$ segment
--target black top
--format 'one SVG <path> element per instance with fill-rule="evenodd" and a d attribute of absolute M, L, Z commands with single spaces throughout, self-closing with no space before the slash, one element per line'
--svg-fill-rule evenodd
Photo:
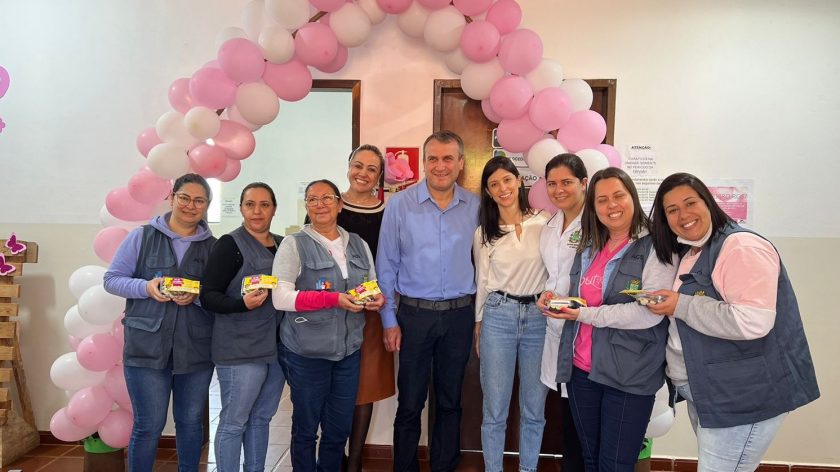
<path fill-rule="evenodd" d="M 222 314 L 237 313 L 248 311 L 243 299 L 229 297 L 226 293 L 230 282 L 242 266 L 244 259 L 234 240 L 229 234 L 220 237 L 213 246 L 208 259 L 208 263 L 204 271 L 200 299 L 203 308 L 209 311 Z M 277 250 L 276 246 L 266 247 L 275 255 Z"/>
<path fill-rule="evenodd" d="M 385 205 L 381 201 L 372 207 L 368 207 L 356 205 L 343 200 L 343 208 L 338 217 L 338 225 L 349 232 L 358 234 L 368 245 L 375 261 L 377 250 L 379 234 L 384 212 Z"/>

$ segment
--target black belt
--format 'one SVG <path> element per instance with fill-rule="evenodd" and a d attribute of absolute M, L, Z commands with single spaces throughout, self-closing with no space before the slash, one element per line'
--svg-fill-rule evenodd
<path fill-rule="evenodd" d="M 521 304 L 526 304 L 535 303 L 539 298 L 540 294 L 530 295 L 524 295 L 520 296 L 516 295 L 512 295 L 501 291 L 494 291 L 494 293 L 498 294 L 508 299 L 514 300 Z"/>
<path fill-rule="evenodd" d="M 472 302 L 472 295 L 467 295 L 457 298 L 445 300 L 428 300 L 400 295 L 400 303 L 410 306 L 422 309 L 436 311 L 444 311 L 463 308 L 469 306 Z"/>

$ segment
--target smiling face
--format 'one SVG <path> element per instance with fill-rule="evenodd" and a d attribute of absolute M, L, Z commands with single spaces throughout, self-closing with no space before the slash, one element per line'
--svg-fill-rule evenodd
<path fill-rule="evenodd" d="M 459 175 L 464 166 L 464 157 L 459 155 L 459 144 L 453 140 L 447 143 L 443 143 L 433 139 L 426 144 L 424 151 L 424 171 L 426 179 L 430 188 L 440 192 L 446 192 L 452 190 Z"/>
<path fill-rule="evenodd" d="M 669 226 L 677 236 L 690 241 L 699 241 L 705 236 L 711 225 L 711 213 L 705 202 L 694 189 L 687 185 L 682 185 L 674 188 L 665 194 L 662 202 Z"/>
<path fill-rule="evenodd" d="M 187 227 L 194 227 L 203 219 L 209 200 L 207 193 L 202 185 L 195 183 L 186 183 L 171 195 L 171 199 L 172 217 L 181 225 Z"/>
<path fill-rule="evenodd" d="M 633 200 L 628 190 L 618 178 L 610 177 L 599 181 L 595 184 L 594 195 L 594 201 L 595 211 L 599 221 L 608 229 L 611 235 L 629 235 L 634 215 L 634 207 Z"/>
<path fill-rule="evenodd" d="M 489 176 L 485 190 L 497 205 L 501 208 L 514 208 L 519 210 L 519 192 L 522 182 L 521 178 L 506 170 L 500 168 L 495 171 Z"/>
<path fill-rule="evenodd" d="M 307 213 L 313 225 L 320 226 L 328 226 L 337 224 L 337 217 L 341 207 L 341 202 L 337 195 L 330 185 L 320 182 L 312 185 L 305 194 L 305 200 L 314 202 L 311 204 L 307 204 Z"/>
<path fill-rule="evenodd" d="M 575 176 L 567 166 L 561 165 L 550 170 L 546 177 L 546 187 L 549 198 L 554 205 L 559 209 L 564 212 L 576 209 L 582 207 L 584 203 L 586 188 L 586 179 L 581 180 Z"/>
<path fill-rule="evenodd" d="M 347 175 L 350 187 L 354 192 L 361 193 L 370 193 L 378 182 L 382 171 L 380 158 L 374 153 L 368 150 L 361 150 L 355 153 L 349 164 Z"/>
<path fill-rule="evenodd" d="M 253 233 L 263 233 L 269 231 L 273 216 L 275 215 L 276 208 L 272 201 L 270 193 L 265 188 L 255 187 L 245 191 L 242 202 L 240 206 L 240 211 L 243 217 L 243 223 L 246 228 Z"/>

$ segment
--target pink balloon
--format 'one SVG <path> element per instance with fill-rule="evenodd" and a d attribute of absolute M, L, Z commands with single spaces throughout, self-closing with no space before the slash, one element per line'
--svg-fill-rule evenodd
<path fill-rule="evenodd" d="M 481 101 L 482 110 L 486 118 L 494 123 L 498 123 L 502 121 L 502 117 L 499 116 L 493 109 L 491 104 L 489 98 Z"/>
<path fill-rule="evenodd" d="M 247 128 L 253 132 L 261 128 L 262 126 L 251 123 L 246 120 L 241 114 L 236 106 L 232 106 L 227 109 L 227 119 L 238 123 L 243 125 Z"/>
<path fill-rule="evenodd" d="M 377 0 L 377 4 L 385 13 L 394 14 L 400 14 L 404 12 L 411 6 L 412 0 Z"/>
<path fill-rule="evenodd" d="M 418 3 L 424 7 L 429 10 L 437 10 L 445 7 L 450 4 L 450 0 L 417 0 Z"/>
<path fill-rule="evenodd" d="M 279 64 L 267 63 L 263 78 L 264 82 L 277 94 L 280 99 L 291 102 L 300 100 L 308 94 L 312 87 L 312 76 L 307 66 L 297 59 L 293 59 L 283 64 Z"/>
<path fill-rule="evenodd" d="M 515 0 L 499 0 L 489 9 L 485 19 L 496 26 L 501 35 L 505 35 L 515 30 L 519 25 L 522 19 L 522 12 L 521 8 Z"/>
<path fill-rule="evenodd" d="M 481 14 L 489 8 L 493 0 L 454 0 L 453 4 L 460 12 L 466 16 L 473 16 Z"/>
<path fill-rule="evenodd" d="M 197 103 L 206 107 L 216 109 L 225 108 L 235 102 L 236 83 L 227 76 L 221 69 L 209 67 L 205 67 L 195 72 L 190 80 L 189 87 L 190 94 Z"/>
<path fill-rule="evenodd" d="M 224 172 L 228 159 L 225 150 L 219 147 L 205 144 L 200 144 L 188 152 L 188 154 L 193 171 L 206 178 L 216 177 Z"/>
<path fill-rule="evenodd" d="M 111 262 L 119 246 L 128 234 L 126 229 L 116 226 L 113 226 L 104 228 L 98 232 L 94 239 L 93 245 L 94 251 L 99 258 L 107 263 Z"/>
<path fill-rule="evenodd" d="M 50 424 L 50 431 L 58 440 L 69 442 L 73 442 L 82 440 L 96 432 L 96 426 L 90 427 L 84 427 L 77 425 L 70 420 L 66 413 L 67 408 L 62 408 L 55 413 L 51 419 Z"/>
<path fill-rule="evenodd" d="M 217 177 L 217 179 L 223 182 L 229 182 L 233 180 L 238 176 L 241 171 L 241 161 L 233 159 L 227 159 L 227 163 L 225 170 L 222 174 Z"/>
<path fill-rule="evenodd" d="M 129 441 L 133 424 L 133 418 L 131 414 L 123 410 L 114 410 L 107 415 L 98 428 L 98 432 L 101 439 L 108 445 L 114 448 L 123 448 L 127 446 Z"/>
<path fill-rule="evenodd" d="M 121 347 L 119 341 L 111 335 L 107 333 L 97 333 L 89 336 L 82 340 L 76 351 L 79 364 L 88 370 L 96 372 L 110 370 L 121 358 Z"/>
<path fill-rule="evenodd" d="M 130 197 L 138 202 L 150 205 L 154 205 L 165 199 L 171 191 L 171 181 L 161 178 L 145 167 L 132 176 L 128 181 L 127 188 Z"/>
<path fill-rule="evenodd" d="M 602 142 L 605 138 L 607 129 L 605 121 L 601 115 L 594 111 L 590 110 L 582 110 L 572 114 L 569 120 L 563 127 L 558 130 L 557 139 L 569 152 L 575 152 L 581 149 L 593 148 Z"/>
<path fill-rule="evenodd" d="M 140 153 L 145 157 L 147 157 L 150 150 L 155 146 L 161 143 L 162 141 L 158 136 L 155 127 L 150 127 L 143 130 L 138 136 L 136 140 L 136 146 Z"/>
<path fill-rule="evenodd" d="M 325 66 L 321 67 L 317 67 L 317 69 L 323 72 L 328 73 L 333 73 L 337 72 L 345 66 L 348 59 L 348 49 L 345 47 L 339 44 L 337 52 L 335 57 L 331 63 Z"/>
<path fill-rule="evenodd" d="M 75 393 L 69 402 L 66 411 L 67 417 L 75 424 L 82 427 L 94 427 L 102 423 L 111 410 L 113 401 L 108 395 L 104 388 L 99 386 L 93 386 L 84 388 Z"/>
<path fill-rule="evenodd" d="M 331 63 L 337 54 L 338 48 L 338 42 L 336 36 L 328 26 L 317 22 L 313 22 L 305 25 L 298 29 L 294 39 L 296 55 L 300 60 L 306 64 L 316 67 L 323 67 Z"/>
<path fill-rule="evenodd" d="M 175 110 L 181 113 L 185 113 L 195 105 L 189 91 L 190 78 L 178 78 L 170 86 L 168 94 L 169 103 Z"/>
<path fill-rule="evenodd" d="M 261 48 L 245 38 L 234 38 L 228 40 L 221 45 L 218 52 L 218 59 L 220 67 L 230 79 L 237 83 L 242 83 L 255 82 L 262 76 L 265 66 L 265 62 Z"/>
<path fill-rule="evenodd" d="M 508 119 L 517 118 L 527 114 L 530 103 L 533 97 L 533 90 L 529 82 L 524 77 L 516 76 L 507 76 L 497 81 L 493 86 L 490 93 L 490 103 L 493 109 L 498 115 L 504 119 Z"/>
<path fill-rule="evenodd" d="M 553 204 L 548 196 L 547 191 L 546 182 L 544 178 L 539 178 L 531 187 L 528 194 L 528 201 L 532 208 L 538 208 L 546 211 L 553 215 L 558 211 L 558 208 Z"/>
<path fill-rule="evenodd" d="M 150 217 L 153 210 L 152 206 L 134 200 L 129 193 L 127 187 L 120 187 L 109 192 L 106 198 L 106 208 L 111 215 L 121 220 L 130 221 L 146 220 Z"/>
<path fill-rule="evenodd" d="M 103 385 L 109 397 L 119 404 L 130 403 L 130 399 L 125 380 L 123 366 L 114 366 L 107 373 Z"/>
<path fill-rule="evenodd" d="M 320 11 L 327 12 L 332 12 L 337 10 L 341 8 L 346 2 L 346 0 L 310 0 L 310 2 L 314 7 Z"/>
<path fill-rule="evenodd" d="M 610 167 L 616 167 L 621 168 L 622 164 L 622 158 L 618 150 L 614 147 L 608 144 L 599 144 L 592 149 L 597 150 L 604 154 L 607 158 Z"/>
<path fill-rule="evenodd" d="M 465 26 L 461 36 L 460 44 L 462 52 L 466 58 L 475 63 L 483 63 L 489 61 L 498 54 L 500 47 L 500 40 L 501 36 L 498 30 L 493 24 L 486 21 L 477 20 L 470 23 Z"/>
<path fill-rule="evenodd" d="M 68 342 L 73 350 L 75 351 L 78 347 L 78 346 L 81 341 L 80 339 L 72 335 L 68 335 Z"/>
<path fill-rule="evenodd" d="M 557 87 L 551 87 L 542 90 L 535 95 L 529 109 L 529 116 L 533 124 L 544 131 L 548 131 L 557 129 L 563 126 L 569 119 L 571 115 L 571 105 L 568 95 L 561 89 Z"/>
<path fill-rule="evenodd" d="M 505 36 L 502 40 L 498 55 L 502 67 L 508 72 L 519 75 L 524 75 L 531 71 L 539 65 L 542 60 L 543 52 L 543 46 L 540 37 L 533 31 L 526 29 L 519 29 Z"/>
<path fill-rule="evenodd" d="M 219 133 L 213 138 L 216 146 L 223 149 L 229 158 L 240 160 L 247 158 L 253 153 L 256 143 L 253 134 L 248 128 L 241 124 L 228 120 L 220 120 L 221 124 Z"/>
<path fill-rule="evenodd" d="M 497 131 L 497 138 L 503 148 L 511 152 L 525 152 L 529 150 L 532 145 L 542 138 L 545 134 L 543 131 L 533 125 L 527 115 L 513 119 L 503 119 L 499 124 Z"/>

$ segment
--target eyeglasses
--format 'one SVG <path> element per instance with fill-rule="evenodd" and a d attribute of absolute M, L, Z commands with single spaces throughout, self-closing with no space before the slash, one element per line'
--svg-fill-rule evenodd
<path fill-rule="evenodd" d="M 309 197 L 305 199 L 305 203 L 307 207 L 313 208 L 319 206 L 319 204 L 323 204 L 325 206 L 331 206 L 336 205 L 340 197 L 334 195 L 327 195 L 320 197 Z"/>
<path fill-rule="evenodd" d="M 208 199 L 201 197 L 192 198 L 188 195 L 184 193 L 174 193 L 174 198 L 178 205 L 182 207 L 188 207 L 192 203 L 196 209 L 200 209 L 204 208 L 208 205 L 209 201 Z"/>

